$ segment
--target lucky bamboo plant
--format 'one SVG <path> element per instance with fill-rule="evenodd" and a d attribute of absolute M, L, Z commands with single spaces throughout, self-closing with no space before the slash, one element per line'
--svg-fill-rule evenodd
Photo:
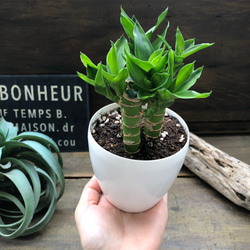
<path fill-rule="evenodd" d="M 52 139 L 42 133 L 34 132 L 24 132 L 17 135 L 17 128 L 12 123 L 8 122 L 2 117 L 0 120 L 0 236 L 12 239 L 17 237 L 34 233 L 42 229 L 50 220 L 54 213 L 57 202 L 63 195 L 65 186 L 65 182 L 62 167 L 63 161 L 58 147 Z M 53 150 L 57 156 L 57 159 L 52 151 Z M 57 184 L 60 184 L 57 192 Z"/>
<path fill-rule="evenodd" d="M 190 89 L 201 75 L 203 67 L 194 70 L 194 62 L 185 65 L 183 62 L 185 58 L 198 51 L 213 45 L 212 43 L 195 44 L 195 39 L 184 40 L 183 36 L 178 27 L 176 31 L 176 40 L 174 49 L 166 40 L 166 36 L 169 25 L 169 21 L 163 32 L 152 42 L 152 35 L 166 17 L 168 8 L 159 15 L 156 25 L 145 32 L 135 17 L 130 18 L 121 7 L 120 21 L 126 34 L 126 38 L 123 34 L 115 43 L 111 42 L 111 47 L 106 57 L 106 66 L 101 62 L 96 66 L 86 54 L 81 53 L 80 58 L 86 69 L 86 74 L 78 73 L 79 77 L 88 83 L 94 86 L 96 92 L 103 95 L 112 101 L 119 104 L 121 108 L 122 118 L 122 128 L 124 148 L 128 153 L 136 153 L 140 150 L 141 138 L 141 118 L 145 117 L 144 128 L 144 133 L 147 138 L 155 138 L 159 137 L 164 118 L 166 108 L 172 105 L 175 99 L 179 98 L 183 99 L 200 98 L 207 98 L 211 93 L 199 93 Z"/>

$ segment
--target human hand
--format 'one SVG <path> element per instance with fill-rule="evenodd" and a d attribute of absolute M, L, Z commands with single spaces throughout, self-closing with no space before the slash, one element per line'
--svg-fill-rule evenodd
<path fill-rule="evenodd" d="M 78 204 L 75 211 L 75 218 L 83 249 L 104 249 L 113 250 L 124 249 L 128 250 L 137 249 L 151 249 L 149 250 L 159 249 L 163 238 L 168 216 L 167 201 L 167 194 L 152 208 L 144 212 L 138 213 L 129 213 L 121 211 L 112 205 L 104 196 L 95 176 L 93 176 L 89 182 L 85 186 Z"/>

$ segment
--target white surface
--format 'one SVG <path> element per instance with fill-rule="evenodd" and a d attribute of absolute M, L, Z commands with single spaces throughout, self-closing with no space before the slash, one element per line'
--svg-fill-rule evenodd
<path fill-rule="evenodd" d="M 185 146 L 177 153 L 167 158 L 156 160 L 133 160 L 117 156 L 103 149 L 94 139 L 91 134 L 90 130 L 94 125 L 94 121 L 102 114 L 118 106 L 117 104 L 110 104 L 101 109 L 93 115 L 90 121 L 88 134 L 89 150 L 91 160 L 93 169 L 102 190 L 107 199 L 114 205 L 123 211 L 132 212 L 139 212 L 147 210 L 155 205 L 164 195 L 172 185 L 178 174 L 182 166 L 188 149 L 189 141 L 189 131 L 187 126 L 183 119 L 174 112 L 168 109 L 166 111 L 168 114 L 178 118 L 188 135 L 188 140 Z"/>

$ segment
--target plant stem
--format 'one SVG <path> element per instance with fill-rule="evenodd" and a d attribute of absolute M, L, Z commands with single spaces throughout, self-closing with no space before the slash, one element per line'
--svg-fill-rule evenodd
<path fill-rule="evenodd" d="M 128 96 L 125 92 L 122 97 L 120 102 L 122 117 L 122 125 L 123 139 L 124 147 L 125 151 L 131 154 L 134 154 L 140 151 L 141 135 L 140 136 L 141 126 L 141 115 L 142 117 L 141 108 L 141 102 L 139 99 L 135 98 L 132 99 L 128 97 Z"/>
<path fill-rule="evenodd" d="M 160 135 L 161 129 L 163 124 L 165 113 L 165 108 L 159 110 L 150 116 L 149 116 L 145 118 L 144 127 L 144 134 L 149 138 L 158 138 Z"/>

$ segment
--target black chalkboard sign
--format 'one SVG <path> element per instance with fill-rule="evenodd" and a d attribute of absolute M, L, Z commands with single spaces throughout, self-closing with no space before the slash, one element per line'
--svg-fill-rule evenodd
<path fill-rule="evenodd" d="M 18 132 L 28 131 L 41 132 L 51 137 L 57 144 L 62 152 L 83 151 L 87 151 L 87 130 L 89 118 L 88 84 L 86 84 L 75 75 L 34 75 L 24 76 L 17 75 L 13 76 L 0 76 L 0 117 L 4 115 L 4 119 L 15 124 L 18 128 Z"/>

